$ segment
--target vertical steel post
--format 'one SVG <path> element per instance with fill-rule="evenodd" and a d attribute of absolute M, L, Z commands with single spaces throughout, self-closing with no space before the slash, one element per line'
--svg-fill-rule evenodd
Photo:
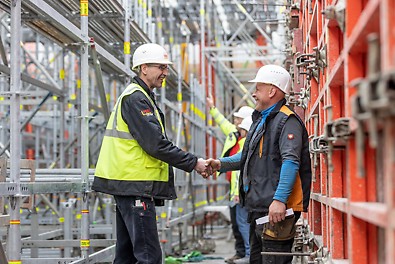
<path fill-rule="evenodd" d="M 159 45 L 165 46 L 164 45 L 164 38 L 162 36 L 162 16 L 162 9 L 160 5 L 159 6 L 159 19 L 161 21 L 157 23 L 159 23 L 158 27 L 159 27 L 158 33 L 159 34 L 157 35 L 161 37 L 158 37 Z M 166 99 L 165 87 L 162 87 L 162 89 L 160 89 L 161 99 L 160 106 L 163 111 L 165 106 L 164 101 L 165 97 Z"/>
<path fill-rule="evenodd" d="M 200 59 L 201 71 L 200 75 L 201 79 L 200 78 L 201 88 L 204 92 L 205 90 L 205 43 L 205 39 L 206 41 L 205 34 L 205 2 L 204 0 L 200 0 L 200 33 L 201 35 L 200 39 L 201 57 Z"/>
<path fill-rule="evenodd" d="M 44 155 L 46 167 L 47 167 L 51 166 L 51 162 L 50 164 L 51 158 L 50 154 L 51 146 L 51 141 L 50 132 L 49 128 L 48 128 L 45 129 L 44 127 L 46 136 L 45 141 L 45 148 Z"/>
<path fill-rule="evenodd" d="M 40 156 L 40 134 L 40 128 L 37 126 L 35 129 L 35 156 L 36 164 L 36 168 L 39 168 L 40 160 L 39 162 Z"/>
<path fill-rule="evenodd" d="M 205 29 L 205 0 L 200 0 L 200 26 L 201 40 L 200 44 L 201 54 L 200 62 L 201 68 L 200 77 L 200 93 L 196 90 L 195 96 L 197 94 L 195 109 L 197 106 L 200 111 L 202 106 L 201 99 L 206 97 L 206 83 L 205 66 L 206 68 L 205 59 L 206 32 Z M 198 142 L 203 142 L 207 143 L 205 136 L 204 131 L 196 127 L 196 130 Z M 203 155 L 208 155 L 203 150 L 206 144 L 198 144 L 198 152 L 196 153 Z M 200 125 L 200 127 L 205 127 L 205 120 L 200 119 L 204 116 L 199 114 L 198 122 Z M 198 174 L 194 173 L 195 177 L 194 176 L 195 181 Z M 210 191 L 206 187 L 206 192 Z"/>
<path fill-rule="evenodd" d="M 212 43 L 211 41 L 216 39 L 216 36 L 212 33 L 211 29 L 216 26 L 214 21 L 215 17 L 212 13 L 216 11 L 215 10 L 213 6 L 212 1 L 209 1 L 207 10 L 208 10 L 208 19 L 209 25 L 208 23 L 209 28 L 208 33 L 208 39 L 207 43 Z M 213 96 L 214 99 L 215 95 L 215 90 L 213 84 L 213 78 L 215 78 L 215 76 L 213 76 L 213 68 L 212 61 L 208 59 L 208 87 L 207 89 L 209 94 Z M 208 145 L 207 150 L 208 157 L 216 157 L 215 153 L 214 153 L 216 145 L 215 139 L 212 135 L 206 134 L 207 136 L 207 141 Z M 213 120 L 209 113 L 209 109 L 208 111 L 206 106 L 207 118 L 207 125 L 212 126 Z M 216 177 L 216 175 L 213 175 L 214 180 Z M 204 101 L 205 103 L 205 99 L 204 97 Z"/>
<path fill-rule="evenodd" d="M 156 10 L 155 14 L 156 14 L 157 29 L 157 35 L 158 43 L 161 43 L 163 37 L 162 36 L 163 32 L 162 31 L 163 28 L 162 23 L 163 16 L 162 18 L 162 6 L 160 5 L 155 5 Z"/>
<path fill-rule="evenodd" d="M 83 190 L 81 194 L 81 216 L 82 214 L 81 223 L 81 242 L 80 240 L 81 254 L 82 258 L 87 259 L 89 258 L 89 250 L 90 246 L 89 233 L 89 205 L 88 203 L 89 199 L 88 195 L 89 181 L 89 104 L 88 106 L 89 98 L 89 70 L 88 59 L 89 55 L 88 15 L 88 0 L 80 0 L 81 8 L 81 31 L 85 40 L 82 44 L 81 49 L 81 171 Z"/>
<path fill-rule="evenodd" d="M 82 79 L 81 81 L 82 75 L 82 56 L 76 58 L 79 62 L 79 66 L 78 71 L 80 75 L 77 77 L 76 84 L 77 87 L 76 92 L 76 103 L 77 107 L 76 112 L 76 116 L 82 117 L 82 109 L 81 111 L 82 105 Z M 76 143 L 75 151 L 72 151 L 73 158 L 75 161 L 75 167 L 79 168 L 83 165 L 81 163 L 82 155 L 81 151 L 82 147 L 81 141 L 82 141 L 81 137 L 77 136 L 78 132 L 82 131 L 81 124 L 83 123 L 78 120 L 75 124 L 76 126 L 74 131 L 76 131 L 75 136 L 77 138 Z M 88 72 L 86 69 L 85 73 L 87 74 Z M 86 81 L 87 85 L 88 88 L 88 81 Z"/>
<path fill-rule="evenodd" d="M 179 114 L 178 118 L 177 131 L 176 140 L 176 144 L 178 147 L 181 142 L 182 122 L 182 83 L 183 79 L 182 70 L 181 46 L 177 45 L 176 51 L 177 71 L 178 75 L 177 92 L 177 102 Z"/>
<path fill-rule="evenodd" d="M 57 159 L 58 151 L 57 140 L 58 120 L 58 101 L 57 103 L 58 98 L 57 96 L 53 96 L 54 100 L 53 105 L 52 111 L 53 109 L 53 136 L 52 149 L 53 151 L 52 156 L 53 164 L 51 164 L 51 167 L 56 168 Z M 59 66 L 58 59 L 55 59 L 54 64 L 53 78 L 56 84 L 59 84 L 60 79 L 59 76 Z M 54 53 L 56 54 L 59 52 L 58 47 L 54 45 Z"/>
<path fill-rule="evenodd" d="M 31 239 L 34 240 L 38 240 L 39 238 L 39 230 L 38 215 L 36 206 L 33 205 L 33 209 L 31 215 Z M 35 245 L 35 247 L 31 248 L 31 257 L 34 258 L 38 258 L 38 249 Z"/>
<path fill-rule="evenodd" d="M 169 47 L 170 56 L 171 60 L 175 60 L 174 51 L 173 53 L 174 41 L 174 28 L 175 21 L 174 10 L 172 6 L 170 6 L 168 10 L 169 14 L 168 18 L 169 30 Z"/>
<path fill-rule="evenodd" d="M 124 7 L 125 9 L 125 17 L 124 21 L 125 25 L 124 30 L 124 63 L 126 67 L 130 68 L 131 49 L 130 36 L 130 28 L 131 8 L 131 1 L 126 1 L 126 3 Z"/>
<path fill-rule="evenodd" d="M 147 2 L 146 0 L 142 0 L 142 24 L 141 29 L 144 31 L 142 32 L 147 32 Z"/>
<path fill-rule="evenodd" d="M 65 97 L 61 97 L 63 98 L 60 98 L 60 125 L 59 130 L 60 128 L 59 139 L 59 156 L 60 158 L 59 163 L 59 167 L 64 169 L 65 165 L 65 154 L 64 145 L 65 141 L 64 137 L 65 137 L 64 133 L 65 127 Z M 65 76 L 64 63 L 64 59 L 66 55 L 66 52 L 63 48 L 61 57 L 59 60 L 60 65 L 59 78 L 59 85 L 63 90 L 64 92 L 65 88 Z"/>
<path fill-rule="evenodd" d="M 71 240 L 73 239 L 72 230 L 72 223 L 73 217 L 72 210 L 74 203 L 73 201 L 70 201 L 66 202 L 61 202 L 61 207 L 64 212 L 63 232 L 64 240 Z M 64 250 L 64 258 L 71 257 L 71 252 L 72 248 L 70 247 L 65 247 Z"/>
<path fill-rule="evenodd" d="M 112 198 L 103 198 L 103 205 L 106 207 L 104 208 L 105 214 L 104 212 L 105 218 L 105 224 L 108 224 L 106 225 L 111 226 L 112 222 L 112 210 L 113 212 L 112 208 L 113 202 Z M 111 239 L 112 236 L 111 233 L 106 233 L 106 239 Z"/>
<path fill-rule="evenodd" d="M 154 30 L 155 28 L 153 24 L 152 15 L 152 0 L 147 0 L 147 33 L 148 37 L 152 40 L 153 43 L 155 43 L 155 34 Z"/>
<path fill-rule="evenodd" d="M 143 17 L 142 4 L 142 0 L 138 0 L 138 8 L 136 9 L 137 13 L 136 21 L 138 21 L 138 24 L 140 28 L 143 28 Z"/>
<path fill-rule="evenodd" d="M 137 24 L 139 23 L 138 12 L 138 6 L 139 8 L 138 1 L 140 0 L 134 0 L 133 7 L 133 11 L 135 11 L 131 14 L 134 20 L 134 22 L 135 20 Z"/>
<path fill-rule="evenodd" d="M 76 79 L 75 64 L 76 62 L 74 53 L 71 53 L 70 57 L 70 61 L 69 72 L 70 74 L 68 82 L 68 86 L 71 87 L 70 92 L 70 99 L 75 100 L 76 100 Z M 74 131 L 76 131 L 76 121 L 74 117 L 70 119 L 70 125 L 68 129 L 69 133 L 69 140 L 68 144 L 73 144 L 75 137 Z M 75 148 L 73 146 L 69 148 L 68 153 L 68 164 L 69 162 L 71 168 L 75 168 L 75 161 L 73 148 Z M 70 114 L 73 117 L 75 116 L 76 112 L 76 110 L 73 104 L 69 104 L 69 108 Z"/>
<path fill-rule="evenodd" d="M 20 264 L 21 262 L 21 240 L 20 217 L 20 204 L 21 200 L 20 191 L 20 159 L 21 155 L 20 142 L 20 103 L 21 81 L 20 77 L 21 71 L 21 51 L 20 47 L 21 35 L 21 0 L 11 0 L 11 31 L 10 78 L 10 91 L 11 95 L 10 102 L 10 174 L 10 183 L 16 183 L 16 191 L 17 195 L 10 196 L 10 209 L 9 207 L 10 221 L 8 247 L 7 251 L 9 263 Z"/>
<path fill-rule="evenodd" d="M 4 75 L 0 76 L 0 92 L 8 91 L 8 76 L 2 76 Z M 6 137 L 8 140 L 8 136 L 6 136 L 6 129 L 1 129 L 0 132 L 0 143 L 2 144 L 6 141 Z M 0 39 L 3 40 L 4 40 L 7 33 L 4 26 L 0 23 Z M 0 124 L 2 127 L 6 127 L 6 122 L 5 118 L 1 118 L 0 120 Z M 1 113 L 5 113 L 6 111 L 6 106 L 2 105 L 0 105 L 0 111 Z M 5 18 L 5 14 L 4 16 L 1 16 L 0 21 L 3 22 L 2 20 Z M 5 98 L 1 97 L 2 100 L 5 100 L 3 99 Z M 6 64 L 6 62 L 3 62 L 3 64 Z"/>

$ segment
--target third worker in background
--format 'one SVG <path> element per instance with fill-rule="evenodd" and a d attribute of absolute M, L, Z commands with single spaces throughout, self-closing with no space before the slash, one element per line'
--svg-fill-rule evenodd
<path fill-rule="evenodd" d="M 221 157 L 231 156 L 242 151 L 245 139 L 245 137 L 241 137 L 239 125 L 240 125 L 244 118 L 251 117 L 252 113 L 254 109 L 248 106 L 242 106 L 238 111 L 233 114 L 234 118 L 232 123 L 225 118 L 215 106 L 212 96 L 210 96 L 206 99 L 207 105 L 210 109 L 210 113 L 214 119 L 214 120 L 219 126 L 222 132 L 226 137 Z M 225 262 L 232 264 L 236 260 L 249 256 L 249 247 L 248 234 L 242 234 L 237 222 L 237 207 L 239 206 L 238 201 L 234 201 L 235 195 L 238 195 L 238 183 L 239 171 L 230 171 L 226 173 L 226 178 L 230 183 L 230 214 L 233 234 L 235 238 L 235 246 L 236 254 L 229 258 L 225 259 Z"/>

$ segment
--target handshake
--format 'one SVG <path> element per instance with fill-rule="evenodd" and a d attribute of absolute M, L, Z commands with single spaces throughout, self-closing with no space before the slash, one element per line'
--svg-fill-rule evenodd
<path fill-rule="evenodd" d="M 195 170 L 204 178 L 207 178 L 217 172 L 221 167 L 221 162 L 217 159 L 210 158 L 205 160 L 201 158 L 199 158 L 194 169 Z"/>

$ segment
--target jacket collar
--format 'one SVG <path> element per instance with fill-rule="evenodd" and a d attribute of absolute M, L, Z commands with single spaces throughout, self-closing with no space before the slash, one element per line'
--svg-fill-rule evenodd
<path fill-rule="evenodd" d="M 149 89 L 147 85 L 140 77 L 136 76 L 133 79 L 133 83 L 135 83 L 142 87 L 145 91 L 146 93 L 150 95 L 151 98 L 155 100 L 155 97 L 153 92 Z"/>
<path fill-rule="evenodd" d="M 285 98 L 277 102 L 274 108 L 270 113 L 266 120 L 267 121 L 274 117 L 279 111 L 280 110 L 282 106 L 286 104 L 286 100 Z M 261 115 L 261 112 L 256 110 L 255 109 L 252 115 L 253 122 L 254 122 L 259 119 L 260 119 Z"/>
<path fill-rule="evenodd" d="M 286 100 L 285 98 L 276 103 L 276 105 L 269 115 L 267 119 L 271 119 L 272 118 L 276 115 L 277 115 L 280 110 L 282 106 L 286 104 Z"/>

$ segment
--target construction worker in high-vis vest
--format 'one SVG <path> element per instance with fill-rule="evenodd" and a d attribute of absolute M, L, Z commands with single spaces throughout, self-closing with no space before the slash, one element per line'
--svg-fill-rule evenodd
<path fill-rule="evenodd" d="M 174 145 L 167 137 L 165 128 L 164 115 L 156 103 L 153 88 L 162 88 L 162 83 L 169 71 L 169 65 L 173 63 L 168 59 L 168 53 L 159 45 L 150 43 L 139 46 L 133 54 L 133 68 L 138 74 L 118 98 L 107 125 L 96 168 L 92 190 L 113 195 L 116 203 L 116 233 L 117 237 L 115 258 L 113 263 L 162 264 L 162 255 L 157 228 L 155 206 L 163 206 L 165 200 L 177 199 L 174 183 L 174 175 L 172 166 L 190 173 L 194 168 L 199 174 L 205 175 L 205 160 L 183 150 Z"/>

